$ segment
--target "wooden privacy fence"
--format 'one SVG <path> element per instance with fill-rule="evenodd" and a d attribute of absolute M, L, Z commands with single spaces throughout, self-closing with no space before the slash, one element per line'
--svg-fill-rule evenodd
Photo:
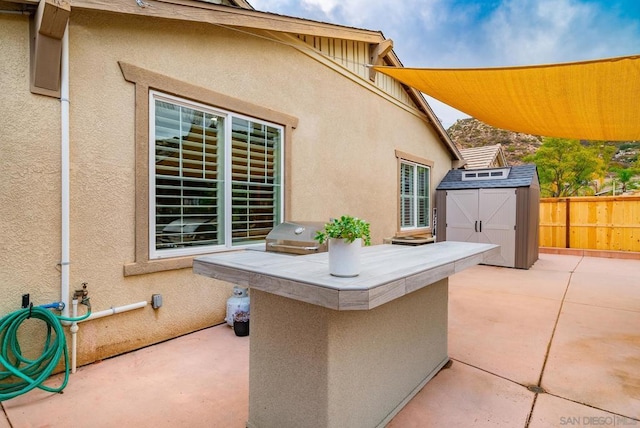
<path fill-rule="evenodd" d="M 640 252 L 640 196 L 624 196 L 622 197 L 585 197 L 563 198 L 541 198 L 540 203 L 540 230 L 539 235 L 541 247 L 552 247 L 586 249 L 627 251 Z"/>

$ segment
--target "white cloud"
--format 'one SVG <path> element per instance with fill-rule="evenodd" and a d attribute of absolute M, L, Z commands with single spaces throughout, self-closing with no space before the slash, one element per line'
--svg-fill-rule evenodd
<path fill-rule="evenodd" d="M 323 13 L 328 17 L 332 17 L 334 9 L 341 3 L 337 0 L 303 0 L 302 3 L 304 7 L 311 10 L 315 8 L 319 9 Z"/>
<path fill-rule="evenodd" d="M 518 65 L 575 61 L 628 54 L 638 51 L 638 25 L 633 22 L 625 22 L 609 10 L 597 4 L 574 0 L 509 0 L 504 2 L 482 26 L 485 33 L 489 35 L 485 49 L 491 56 L 493 65 L 499 62 L 503 65 Z"/>
<path fill-rule="evenodd" d="M 638 14 L 638 6 L 623 5 L 624 0 L 597 1 L 575 0 L 498 0 L 491 2 L 452 0 L 409 0 L 391 3 L 378 0 L 250 0 L 257 9 L 350 26 L 381 31 L 395 42 L 395 49 L 405 65 L 428 67 L 475 67 L 573 61 L 637 53 L 640 45 L 640 28 L 638 20 L 633 18 L 629 8 L 634 8 Z"/>

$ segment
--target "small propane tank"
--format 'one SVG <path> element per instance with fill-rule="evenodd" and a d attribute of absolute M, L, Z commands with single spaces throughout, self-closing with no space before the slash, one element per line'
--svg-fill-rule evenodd
<path fill-rule="evenodd" d="M 228 325 L 232 327 L 234 322 L 234 315 L 238 312 L 242 311 L 249 312 L 250 310 L 250 298 L 248 295 L 248 290 L 245 288 L 234 286 L 233 291 L 233 296 L 228 299 L 227 302 L 226 318 L 225 319 Z"/>

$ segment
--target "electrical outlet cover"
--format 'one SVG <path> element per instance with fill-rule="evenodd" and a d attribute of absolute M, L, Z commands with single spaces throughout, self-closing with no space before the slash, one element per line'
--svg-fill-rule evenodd
<path fill-rule="evenodd" d="M 162 305 L 162 296 L 159 294 L 153 294 L 152 297 L 152 305 L 153 309 L 157 309 L 161 307 Z"/>

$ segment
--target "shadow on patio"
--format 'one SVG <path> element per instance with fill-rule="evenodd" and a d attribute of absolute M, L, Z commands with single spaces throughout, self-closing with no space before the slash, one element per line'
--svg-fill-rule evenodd
<path fill-rule="evenodd" d="M 393 420 L 388 427 L 467 427 L 640 426 L 640 261 L 563 255 L 542 254 L 530 271 L 486 266 L 475 266 L 451 277 L 449 295 L 449 355 L 453 362 L 451 368 L 443 370 L 423 388 Z M 1 403 L 4 413 L 0 413 L 0 428 L 45 427 L 102 427 L 125 426 L 152 427 L 244 427 L 248 416 L 248 372 L 249 338 L 236 337 L 229 327 L 221 325 L 98 363 L 79 368 L 62 394 L 52 394 L 37 390 Z M 50 383 L 60 384 L 57 375 Z"/>

